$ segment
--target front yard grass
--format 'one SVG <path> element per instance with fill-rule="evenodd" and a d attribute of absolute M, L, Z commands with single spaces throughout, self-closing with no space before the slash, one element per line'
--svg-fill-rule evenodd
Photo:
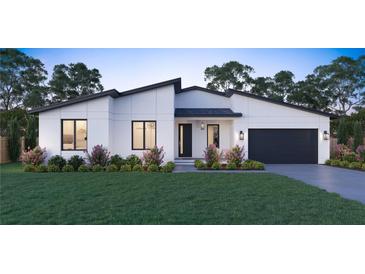
<path fill-rule="evenodd" d="M 213 173 L 181 173 L 171 174 L 131 172 L 127 173 L 113 172 L 91 173 L 23 173 L 20 164 L 6 164 L 0 166 L 1 178 L 0 187 L 0 224 L 7 224 L 365 224 L 365 206 L 358 202 L 344 199 L 339 196 L 282 176 L 266 173 L 225 174 Z"/>

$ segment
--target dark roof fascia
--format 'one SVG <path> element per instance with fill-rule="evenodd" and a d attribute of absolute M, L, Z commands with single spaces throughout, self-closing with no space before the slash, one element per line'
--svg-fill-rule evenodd
<path fill-rule="evenodd" d="M 115 89 L 111 89 L 111 90 L 104 91 L 102 92 L 84 96 L 80 96 L 63 102 L 51 104 L 51 105 L 34 109 L 30 110 L 31 111 L 27 112 L 31 114 L 38 113 L 54 109 L 61 107 L 72 105 L 78 103 L 87 101 L 107 96 L 112 96 L 110 97 L 116 98 L 119 96 L 119 92 Z"/>
<path fill-rule="evenodd" d="M 150 85 L 137 88 L 129 90 L 122 92 L 119 93 L 119 96 L 125 96 L 129 95 L 146 91 L 162 87 L 169 85 L 174 85 L 175 93 L 176 93 L 180 92 L 181 88 L 181 78 L 176 78 L 166 81 L 157 83 Z"/>
<path fill-rule="evenodd" d="M 191 91 L 197 90 L 209 93 L 216 95 L 217 95 L 225 97 L 230 97 L 230 95 L 225 92 L 222 92 L 205 88 L 197 86 L 190 86 L 192 87 L 187 87 L 180 90 L 182 91 L 178 92 L 177 93 L 177 94 L 180 93 Z"/>
<path fill-rule="evenodd" d="M 230 109 L 224 109 L 206 108 L 212 113 L 190 113 L 195 109 L 193 108 L 176 108 L 175 111 L 175 117 L 243 117 L 242 113 L 236 113 L 234 112 Z M 203 108 L 198 108 L 199 111 L 204 110 Z M 188 112 L 182 113 L 180 112 L 184 112 L 185 109 Z M 219 113 L 220 111 L 226 113 Z"/>
<path fill-rule="evenodd" d="M 228 90 L 233 94 L 235 94 L 248 97 L 255 99 L 264 101 L 284 106 L 304 111 L 320 115 L 329 117 L 332 119 L 338 118 L 338 116 L 333 114 L 313 109 L 288 103 L 279 101 L 265 97 L 253 94 L 247 92 L 230 89 Z"/>

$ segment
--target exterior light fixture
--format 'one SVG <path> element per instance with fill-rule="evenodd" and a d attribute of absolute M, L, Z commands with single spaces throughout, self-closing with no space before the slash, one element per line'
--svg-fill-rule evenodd
<path fill-rule="evenodd" d="M 328 131 L 325 130 L 323 133 L 323 139 L 325 140 L 329 140 L 329 136 L 330 138 Z"/>
<path fill-rule="evenodd" d="M 205 129 L 205 125 L 203 121 L 202 121 L 200 125 L 201 130 L 204 130 Z"/>
<path fill-rule="evenodd" d="M 240 131 L 239 135 L 239 139 L 242 140 L 244 140 L 244 135 L 243 131 Z"/>

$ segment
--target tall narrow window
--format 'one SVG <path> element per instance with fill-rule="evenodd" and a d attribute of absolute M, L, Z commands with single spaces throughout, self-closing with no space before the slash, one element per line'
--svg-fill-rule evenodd
<path fill-rule="evenodd" d="M 215 144 L 218 149 L 219 147 L 219 125 L 217 124 L 210 124 L 208 125 L 207 126 L 207 145 L 214 144 Z"/>
<path fill-rule="evenodd" d="M 62 150 L 86 150 L 87 148 L 87 121 L 85 120 L 72 120 L 68 119 L 66 120 L 62 120 L 62 132 L 61 134 L 62 138 L 61 142 L 62 146 Z"/>
<path fill-rule="evenodd" d="M 156 122 L 154 121 L 132 121 L 132 149 L 135 150 L 144 150 L 153 148 L 156 144 Z"/>

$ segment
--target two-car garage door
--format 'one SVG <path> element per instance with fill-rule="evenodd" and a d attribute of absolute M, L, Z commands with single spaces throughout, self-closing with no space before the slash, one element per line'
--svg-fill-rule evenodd
<path fill-rule="evenodd" d="M 260 161 L 267 164 L 318 164 L 318 129 L 249 129 L 248 134 L 248 145 L 249 159 Z"/>

